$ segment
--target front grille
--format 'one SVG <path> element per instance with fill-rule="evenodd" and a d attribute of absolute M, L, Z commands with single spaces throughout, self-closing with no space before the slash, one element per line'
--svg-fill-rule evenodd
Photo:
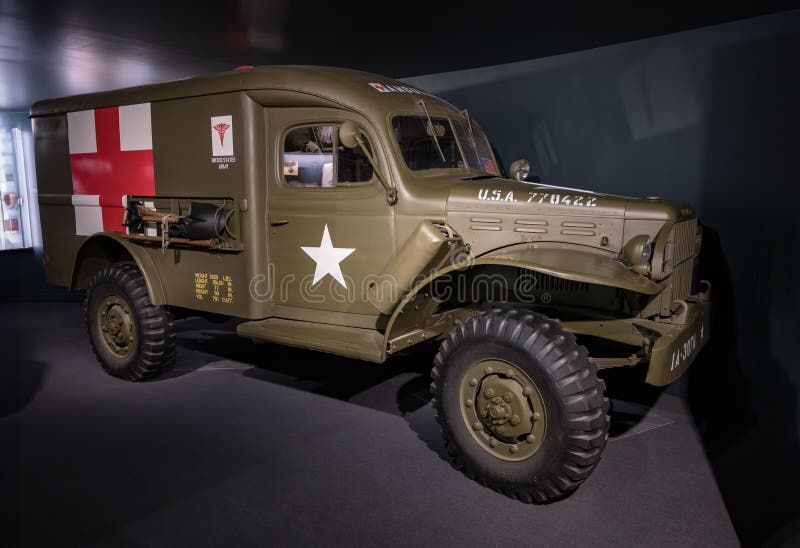
<path fill-rule="evenodd" d="M 683 300 L 691 294 L 692 277 L 693 269 L 693 260 L 685 260 L 674 269 L 672 276 L 672 297 L 673 301 L 678 299 Z"/>
<path fill-rule="evenodd" d="M 675 267 L 687 259 L 693 258 L 697 226 L 697 219 L 693 218 L 675 224 L 672 230 L 673 233 L 670 239 L 672 243 L 672 263 Z"/>
<path fill-rule="evenodd" d="M 671 231 L 669 240 L 668 267 L 672 267 L 672 301 L 685 299 L 691 294 L 697 224 L 697 218 L 692 218 L 675 224 Z"/>

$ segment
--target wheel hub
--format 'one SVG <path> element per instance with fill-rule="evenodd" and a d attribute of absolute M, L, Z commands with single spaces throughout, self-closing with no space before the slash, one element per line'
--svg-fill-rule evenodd
<path fill-rule="evenodd" d="M 98 310 L 98 323 L 104 339 L 109 349 L 118 356 L 123 357 L 129 355 L 135 345 L 136 336 L 135 323 L 130 309 L 124 300 L 116 296 L 108 296 L 102 301 Z"/>
<path fill-rule="evenodd" d="M 504 360 L 492 359 L 479 361 L 468 369 L 461 383 L 461 403 L 462 415 L 472 436 L 486 450 L 498 458 L 515 461 L 527 459 L 538 450 L 544 437 L 546 425 L 543 400 L 534 382 L 521 368 Z"/>
<path fill-rule="evenodd" d="M 526 397 L 522 394 L 523 386 L 512 377 L 505 377 L 494 374 L 485 377 L 481 384 L 482 389 L 477 397 L 481 421 L 488 426 L 491 431 L 502 439 L 515 440 L 519 435 L 529 432 L 533 413 Z"/>

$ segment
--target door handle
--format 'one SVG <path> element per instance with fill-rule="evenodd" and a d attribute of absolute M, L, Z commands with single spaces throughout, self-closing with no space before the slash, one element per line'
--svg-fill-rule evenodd
<path fill-rule="evenodd" d="M 274 227 L 281 226 L 288 224 L 290 222 L 287 220 L 276 220 L 270 222 L 270 225 Z"/>

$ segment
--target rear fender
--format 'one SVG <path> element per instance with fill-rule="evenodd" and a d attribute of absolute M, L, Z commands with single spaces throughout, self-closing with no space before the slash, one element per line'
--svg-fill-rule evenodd
<path fill-rule="evenodd" d="M 70 290 L 88 288 L 89 282 L 96 272 L 114 263 L 129 258 L 135 264 L 144 277 L 150 299 L 153 305 L 165 305 L 166 301 L 164 290 L 157 270 L 152 260 L 143 248 L 132 243 L 111 233 L 98 233 L 88 238 L 83 242 L 76 255 L 70 279 Z"/>

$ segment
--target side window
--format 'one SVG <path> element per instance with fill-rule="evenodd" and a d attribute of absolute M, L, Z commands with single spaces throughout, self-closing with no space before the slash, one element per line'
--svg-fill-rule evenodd
<path fill-rule="evenodd" d="M 339 143 L 339 126 L 332 124 L 317 124 L 292 128 L 286 135 L 284 143 L 283 162 L 283 174 L 286 185 L 294 187 L 311 187 L 324 188 L 342 185 L 363 183 L 371 180 L 373 175 L 372 167 L 360 147 L 348 149 Z M 365 136 L 362 136 L 368 149 L 372 154 L 372 150 Z"/>
<path fill-rule="evenodd" d="M 373 168 L 360 146 L 357 146 L 351 149 L 339 145 L 337 148 L 338 154 L 337 158 L 338 162 L 337 171 L 337 185 L 369 182 L 373 176 Z M 362 138 L 370 155 L 373 154 L 371 146 L 366 136 L 362 132 Z M 338 138 L 338 129 L 337 131 L 337 140 Z"/>
<path fill-rule="evenodd" d="M 333 180 L 334 150 L 333 141 L 333 125 L 310 125 L 292 129 L 286 136 L 284 144 L 283 167 L 284 179 L 289 186 L 302 187 L 334 187 Z"/>

